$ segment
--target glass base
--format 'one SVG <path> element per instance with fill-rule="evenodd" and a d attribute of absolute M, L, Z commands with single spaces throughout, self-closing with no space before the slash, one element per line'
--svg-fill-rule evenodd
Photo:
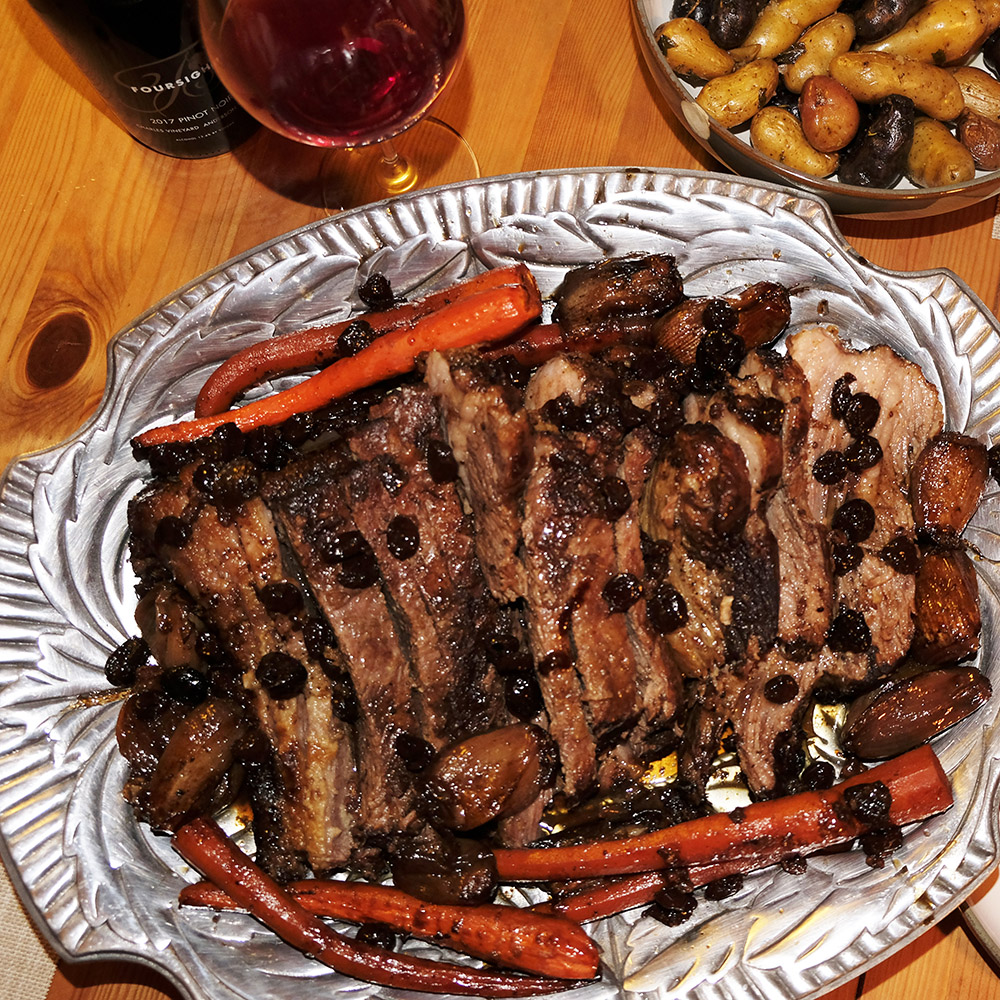
<path fill-rule="evenodd" d="M 370 146 L 331 150 L 324 156 L 322 184 L 324 208 L 334 213 L 407 192 L 481 177 L 479 163 L 472 149 L 462 135 L 444 121 L 428 116 L 388 142 Z"/>

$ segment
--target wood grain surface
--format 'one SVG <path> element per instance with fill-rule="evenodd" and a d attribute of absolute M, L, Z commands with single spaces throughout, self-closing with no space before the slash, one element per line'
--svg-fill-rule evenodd
<path fill-rule="evenodd" d="M 92 414 L 105 388 L 105 346 L 115 332 L 174 290 L 236 254 L 324 215 L 317 189 L 322 154 L 295 146 L 263 130 L 232 154 L 200 161 L 174 159 L 146 150 L 119 128 L 88 81 L 63 52 L 29 6 L 17 0 L 0 0 L 4 63 L 0 78 L 0 347 L 0 465 L 22 452 L 57 444 Z M 469 30 L 466 57 L 452 85 L 435 107 L 435 114 L 461 130 L 477 153 L 483 176 L 546 168 L 635 165 L 720 170 L 673 119 L 646 71 L 631 26 L 629 0 L 468 0 Z M 992 236 L 996 205 L 991 201 L 956 214 L 920 221 L 886 223 L 838 220 L 847 241 L 874 263 L 895 270 L 947 267 L 964 279 L 991 310 L 997 311 L 1000 246 Z M 867 973 L 826 995 L 834 1000 L 932 1000 L 962 996 L 1000 1000 L 1000 979 L 955 913 Z M 176 1000 L 174 990 L 150 970 L 115 962 L 59 967 L 48 994 L 51 1000 Z"/>

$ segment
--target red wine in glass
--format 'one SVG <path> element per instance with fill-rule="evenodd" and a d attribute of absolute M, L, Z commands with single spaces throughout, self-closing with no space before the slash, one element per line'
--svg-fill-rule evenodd
<path fill-rule="evenodd" d="M 420 121 L 453 73 L 462 50 L 466 15 L 460 0 L 199 0 L 204 46 L 217 73 L 240 104 L 272 130 L 292 140 L 316 146 L 354 149 L 381 143 L 389 190 L 404 190 L 413 184 L 399 181 L 399 170 L 419 170 L 419 164 L 401 163 L 391 140 Z"/>

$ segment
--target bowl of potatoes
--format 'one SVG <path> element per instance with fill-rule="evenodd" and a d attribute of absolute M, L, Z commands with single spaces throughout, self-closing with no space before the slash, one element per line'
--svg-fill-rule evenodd
<path fill-rule="evenodd" d="M 966 208 L 1000 193 L 1000 0 L 645 0 L 633 0 L 633 21 L 652 76 L 679 121 L 702 146 L 737 174 L 791 186 L 824 198 L 836 214 L 873 219 L 925 217 Z"/>

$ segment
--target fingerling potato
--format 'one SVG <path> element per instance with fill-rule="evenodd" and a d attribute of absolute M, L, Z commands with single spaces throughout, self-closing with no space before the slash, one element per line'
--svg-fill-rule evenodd
<path fill-rule="evenodd" d="M 816 23 L 803 34 L 795 46 L 802 46 L 802 53 L 784 67 L 782 74 L 786 87 L 795 94 L 801 93 L 807 81 L 814 76 L 827 76 L 832 58 L 849 50 L 855 38 L 854 21 L 848 14 L 836 13 Z"/>
<path fill-rule="evenodd" d="M 838 155 L 819 152 L 813 148 L 807 140 L 801 124 L 789 110 L 774 106 L 770 106 L 761 109 L 751 120 L 750 137 L 752 145 L 763 154 L 798 171 L 817 177 L 826 177 L 835 172 L 838 165 Z"/>
<path fill-rule="evenodd" d="M 862 51 L 879 51 L 940 66 L 960 62 L 982 43 L 988 33 L 988 24 L 976 3 L 971 0 L 931 0 L 909 19 L 900 29 L 877 41 L 862 46 Z"/>
<path fill-rule="evenodd" d="M 677 18 L 664 23 L 655 32 L 657 43 L 674 72 L 680 77 L 707 80 L 730 73 L 735 68 L 735 61 L 728 53 L 713 42 L 706 27 L 689 18 Z"/>
<path fill-rule="evenodd" d="M 811 146 L 821 153 L 832 153 L 841 150 L 854 139 L 860 124 L 860 113 L 857 102 L 841 84 L 829 76 L 814 76 L 807 81 L 799 98 L 798 107 L 804 134 Z"/>
<path fill-rule="evenodd" d="M 876 103 L 893 94 L 901 95 L 912 100 L 921 113 L 939 120 L 950 120 L 956 118 L 966 106 L 961 89 L 950 70 L 880 51 L 852 51 L 836 56 L 830 63 L 830 75 L 847 89 L 857 102 Z"/>
<path fill-rule="evenodd" d="M 948 127 L 933 119 L 921 116 L 915 119 L 913 131 L 913 140 L 907 159 L 906 175 L 918 187 L 947 187 L 970 179 L 975 176 L 976 167 L 971 153 L 959 140 L 954 137 Z"/>
<path fill-rule="evenodd" d="M 806 29 L 821 19 L 833 14 L 839 6 L 839 0 L 770 0 L 757 19 L 743 43 L 742 48 L 748 50 L 756 46 L 757 58 L 773 58 L 788 48 L 799 39 Z"/>
<path fill-rule="evenodd" d="M 696 99 L 697 104 L 724 127 L 733 128 L 751 119 L 773 96 L 778 86 L 779 74 L 777 64 L 771 59 L 759 59 L 751 62 L 729 74 L 709 80 L 701 90 Z"/>
<path fill-rule="evenodd" d="M 960 86 L 966 108 L 995 121 L 1000 121 L 1000 81 L 985 71 L 975 67 L 968 66 L 954 68 L 951 73 Z"/>

